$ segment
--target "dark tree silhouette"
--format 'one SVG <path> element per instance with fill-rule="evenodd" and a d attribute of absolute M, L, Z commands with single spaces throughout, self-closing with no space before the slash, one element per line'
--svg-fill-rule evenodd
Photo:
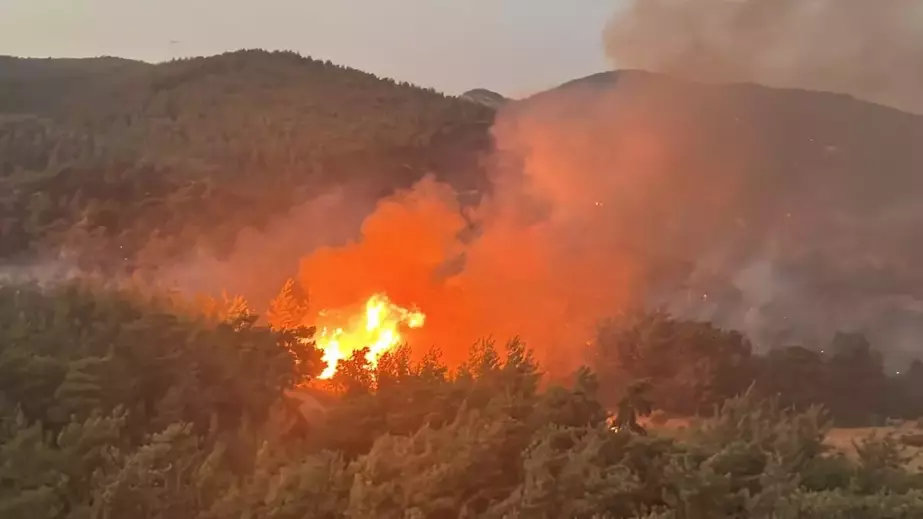
<path fill-rule="evenodd" d="M 646 436 L 647 432 L 645 428 L 639 424 L 638 418 L 649 416 L 653 410 L 653 405 L 647 395 L 650 390 L 650 383 L 645 380 L 632 382 L 626 390 L 625 395 L 619 400 L 614 424 L 615 430 L 630 432 Z"/>

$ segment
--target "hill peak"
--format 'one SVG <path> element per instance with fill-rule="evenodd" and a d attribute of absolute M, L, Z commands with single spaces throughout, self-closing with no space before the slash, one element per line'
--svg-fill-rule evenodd
<path fill-rule="evenodd" d="M 500 94 L 490 90 L 481 88 L 477 88 L 468 91 L 462 94 L 460 98 L 487 106 L 493 108 L 498 108 L 509 102 L 509 99 Z"/>

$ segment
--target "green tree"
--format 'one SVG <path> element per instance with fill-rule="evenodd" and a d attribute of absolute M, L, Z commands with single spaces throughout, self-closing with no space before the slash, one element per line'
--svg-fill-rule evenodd
<path fill-rule="evenodd" d="M 651 386 L 651 396 L 659 408 L 669 412 L 687 415 L 710 412 L 724 400 L 741 393 L 752 383 L 754 372 L 750 345 L 741 334 L 719 329 L 708 323 L 677 320 L 662 312 L 648 312 L 632 311 L 604 324 L 599 331 L 596 343 L 594 366 L 599 373 L 603 389 L 602 397 L 608 406 L 614 406 L 625 393 L 628 381 L 648 380 Z"/>
<path fill-rule="evenodd" d="M 625 394 L 620 400 L 617 407 L 617 414 L 613 425 L 616 430 L 634 433 L 643 435 L 647 435 L 646 429 L 638 423 L 638 418 L 648 416 L 652 413 L 653 407 L 651 401 L 647 397 L 647 393 L 650 389 L 650 384 L 646 381 L 636 381 L 629 385 L 625 392 Z"/>
<path fill-rule="evenodd" d="M 772 397 L 778 396 L 783 404 L 804 410 L 814 405 L 822 404 L 827 402 L 829 382 L 829 374 L 826 363 L 821 353 L 801 347 L 788 347 L 772 350 L 761 360 L 757 381 L 757 387 L 765 395 Z"/>
<path fill-rule="evenodd" d="M 860 426 L 876 421 L 883 425 L 884 417 L 880 414 L 886 409 L 885 404 L 886 379 L 881 354 L 873 350 L 867 339 L 859 334 L 838 333 L 834 338 L 832 346 L 833 354 L 828 362 L 829 381 L 827 402 L 831 413 L 837 424 L 841 426 Z"/>

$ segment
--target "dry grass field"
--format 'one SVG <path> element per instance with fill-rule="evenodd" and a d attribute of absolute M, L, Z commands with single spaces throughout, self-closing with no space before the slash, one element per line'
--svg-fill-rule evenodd
<path fill-rule="evenodd" d="M 893 435 L 905 448 L 904 453 L 909 459 L 908 464 L 911 469 L 923 470 L 923 427 L 919 427 L 916 422 L 906 422 L 902 424 L 885 427 L 850 428 L 835 428 L 830 431 L 825 442 L 837 450 L 844 453 L 848 456 L 856 456 L 855 444 L 859 443 L 862 439 L 874 436 L 879 438 L 888 435 Z"/>
<path fill-rule="evenodd" d="M 864 439 L 874 437 L 880 438 L 890 435 L 896 438 L 904 448 L 903 454 L 909 458 L 908 464 L 911 469 L 923 471 L 923 422 L 906 421 L 902 423 L 896 423 L 886 427 L 844 428 L 834 428 L 830 430 L 826 438 L 826 442 L 830 447 L 851 457 L 856 455 L 855 445 L 860 443 Z M 642 420 L 642 425 L 649 429 L 670 435 L 681 435 L 683 430 L 690 426 L 690 418 L 671 418 L 655 424 L 648 420 Z"/>

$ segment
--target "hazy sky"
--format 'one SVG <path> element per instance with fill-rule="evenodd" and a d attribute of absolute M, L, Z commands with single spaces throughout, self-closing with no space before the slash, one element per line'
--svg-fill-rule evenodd
<path fill-rule="evenodd" d="M 286 49 L 452 93 L 482 86 L 509 95 L 521 95 L 608 68 L 604 54 L 601 33 L 619 0 L 387 0 L 0 0 L 0 54 L 36 57 L 82 57 L 106 54 L 159 62 L 176 56 L 207 55 L 243 48 Z"/>

